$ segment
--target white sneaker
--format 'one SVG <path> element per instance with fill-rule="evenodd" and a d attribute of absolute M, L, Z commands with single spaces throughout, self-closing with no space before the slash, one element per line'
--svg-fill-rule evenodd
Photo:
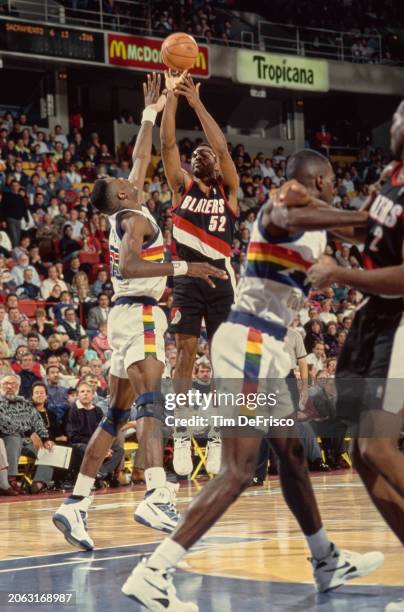
<path fill-rule="evenodd" d="M 191 602 L 182 602 L 177 598 L 172 576 L 172 570 L 166 571 L 149 568 L 147 565 L 147 560 L 143 559 L 132 572 L 122 587 L 122 592 L 127 596 L 133 599 L 152 612 L 198 612 L 198 606 Z"/>
<path fill-rule="evenodd" d="M 192 473 L 193 469 L 193 465 L 191 451 L 191 438 L 187 435 L 183 436 L 179 435 L 174 435 L 174 448 L 173 465 L 175 472 L 179 475 L 183 476 L 187 476 Z"/>
<path fill-rule="evenodd" d="M 170 493 L 171 501 L 171 503 L 175 506 L 176 506 L 177 500 L 177 494 L 179 490 L 180 486 L 179 483 L 175 483 L 167 480 L 166 482 L 166 486 Z"/>
<path fill-rule="evenodd" d="M 87 531 L 87 513 L 92 501 L 92 497 L 85 497 L 81 500 L 75 500 L 68 498 L 61 505 L 53 516 L 52 520 L 56 528 L 62 532 L 67 542 L 82 550 L 92 550 L 94 547 L 94 543 Z"/>
<path fill-rule="evenodd" d="M 179 519 L 179 515 L 173 502 L 173 496 L 174 492 L 169 488 L 163 487 L 146 494 L 145 498 L 138 506 L 134 514 L 134 520 L 141 524 L 170 534 L 177 526 Z"/>
<path fill-rule="evenodd" d="M 404 612 L 404 600 L 400 600 L 400 601 L 388 603 L 386 607 L 384 612 Z"/>
<path fill-rule="evenodd" d="M 329 555 L 322 560 L 311 559 L 314 571 L 314 577 L 318 592 L 325 592 L 343 585 L 348 580 L 366 576 L 373 571 L 380 567 L 384 561 L 384 554 L 378 551 L 375 551 L 362 554 L 345 550 L 340 550 L 332 543 Z"/>
<path fill-rule="evenodd" d="M 222 446 L 221 439 L 219 435 L 215 435 L 208 439 L 207 447 L 206 452 L 207 457 L 206 464 L 206 469 L 208 473 L 215 475 L 220 471 L 221 462 Z"/>

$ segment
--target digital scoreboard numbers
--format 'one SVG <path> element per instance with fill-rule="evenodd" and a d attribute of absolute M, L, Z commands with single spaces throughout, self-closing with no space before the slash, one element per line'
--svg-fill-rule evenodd
<path fill-rule="evenodd" d="M 105 59 L 104 42 L 104 34 L 99 32 L 55 26 L 45 26 L 38 24 L 15 21 L 0 21 L 0 51 L 10 52 L 79 61 L 104 63 Z"/>

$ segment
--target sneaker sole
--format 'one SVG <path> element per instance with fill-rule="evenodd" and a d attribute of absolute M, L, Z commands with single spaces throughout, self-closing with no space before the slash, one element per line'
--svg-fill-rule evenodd
<path fill-rule="evenodd" d="M 70 528 L 70 524 L 64 516 L 60 515 L 55 515 L 52 519 L 53 523 L 58 530 L 63 534 L 67 542 L 73 546 L 81 550 L 86 551 L 90 551 L 95 548 L 87 542 L 75 538 L 71 534 Z"/>
<path fill-rule="evenodd" d="M 384 556 L 381 556 L 378 561 L 376 561 L 369 567 L 365 573 L 360 571 L 353 572 L 345 576 L 340 578 L 337 584 L 332 584 L 323 590 L 318 590 L 319 593 L 327 593 L 345 585 L 349 581 L 358 578 L 366 577 L 368 575 L 379 568 L 384 562 Z"/>
<path fill-rule="evenodd" d="M 165 533 L 172 533 L 174 530 L 176 526 L 170 527 L 172 526 L 160 524 L 153 524 L 142 517 L 135 514 L 134 515 L 134 521 L 142 525 Z"/>
<path fill-rule="evenodd" d="M 384 562 L 384 555 L 380 555 L 382 556 L 370 566 L 369 567 L 366 572 L 360 571 L 353 572 L 346 577 L 346 580 L 357 578 L 365 577 L 372 572 L 378 569 Z"/>

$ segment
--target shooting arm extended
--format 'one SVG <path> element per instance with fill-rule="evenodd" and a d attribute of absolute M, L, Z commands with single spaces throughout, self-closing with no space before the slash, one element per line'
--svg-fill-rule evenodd
<path fill-rule="evenodd" d="M 163 114 L 160 131 L 161 149 L 164 170 L 170 187 L 173 192 L 177 193 L 182 185 L 184 185 L 185 178 L 184 173 L 181 167 L 181 163 L 179 151 L 176 141 L 176 124 L 175 119 L 178 101 L 173 91 L 167 91 L 167 102 Z"/>
<path fill-rule="evenodd" d="M 236 214 L 237 210 L 237 195 L 239 184 L 239 177 L 234 163 L 229 153 L 225 137 L 220 127 L 212 116 L 207 110 L 201 100 L 199 95 L 200 83 L 195 86 L 191 76 L 187 75 L 176 85 L 175 91 L 186 97 L 190 105 L 194 110 L 201 124 L 202 128 L 209 143 L 217 156 L 224 184 L 229 189 L 229 203 Z"/>

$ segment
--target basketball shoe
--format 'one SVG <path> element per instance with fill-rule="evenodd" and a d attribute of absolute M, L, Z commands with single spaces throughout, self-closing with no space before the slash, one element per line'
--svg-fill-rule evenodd
<path fill-rule="evenodd" d="M 167 482 L 166 487 L 155 489 L 146 493 L 145 498 L 138 506 L 134 514 L 134 520 L 141 524 L 170 534 L 177 526 L 179 519 L 179 515 L 176 509 L 176 493 L 180 485 Z"/>
<path fill-rule="evenodd" d="M 87 531 L 87 513 L 92 501 L 92 497 L 85 497 L 80 500 L 68 498 L 61 505 L 53 516 L 52 520 L 56 528 L 62 532 L 67 542 L 82 550 L 92 550 L 94 547 L 94 543 Z"/>
<path fill-rule="evenodd" d="M 398 600 L 400 601 L 392 602 L 388 603 L 386 607 L 384 612 L 404 612 L 404 600 Z"/>
<path fill-rule="evenodd" d="M 215 475 L 220 471 L 221 460 L 222 446 L 220 435 L 215 434 L 208 438 L 206 453 L 207 457 L 206 464 L 206 469 L 208 473 Z"/>
<path fill-rule="evenodd" d="M 198 606 L 191 602 L 183 602 L 178 599 L 173 582 L 173 570 L 164 570 L 154 569 L 147 566 L 147 560 L 143 559 L 134 569 L 122 587 L 122 592 L 129 597 L 141 604 L 152 612 L 198 612 Z"/>
<path fill-rule="evenodd" d="M 314 578 L 318 592 L 326 592 L 342 585 L 347 581 L 352 579 L 366 576 L 373 571 L 382 565 L 384 561 L 384 556 L 382 552 L 375 551 L 362 554 L 345 550 L 339 550 L 333 542 L 328 556 L 320 560 L 310 559 L 313 566 Z"/>
<path fill-rule="evenodd" d="M 191 439 L 189 435 L 176 432 L 174 435 L 174 445 L 173 466 L 176 473 L 182 476 L 187 476 L 193 472 L 193 465 L 191 451 Z"/>

